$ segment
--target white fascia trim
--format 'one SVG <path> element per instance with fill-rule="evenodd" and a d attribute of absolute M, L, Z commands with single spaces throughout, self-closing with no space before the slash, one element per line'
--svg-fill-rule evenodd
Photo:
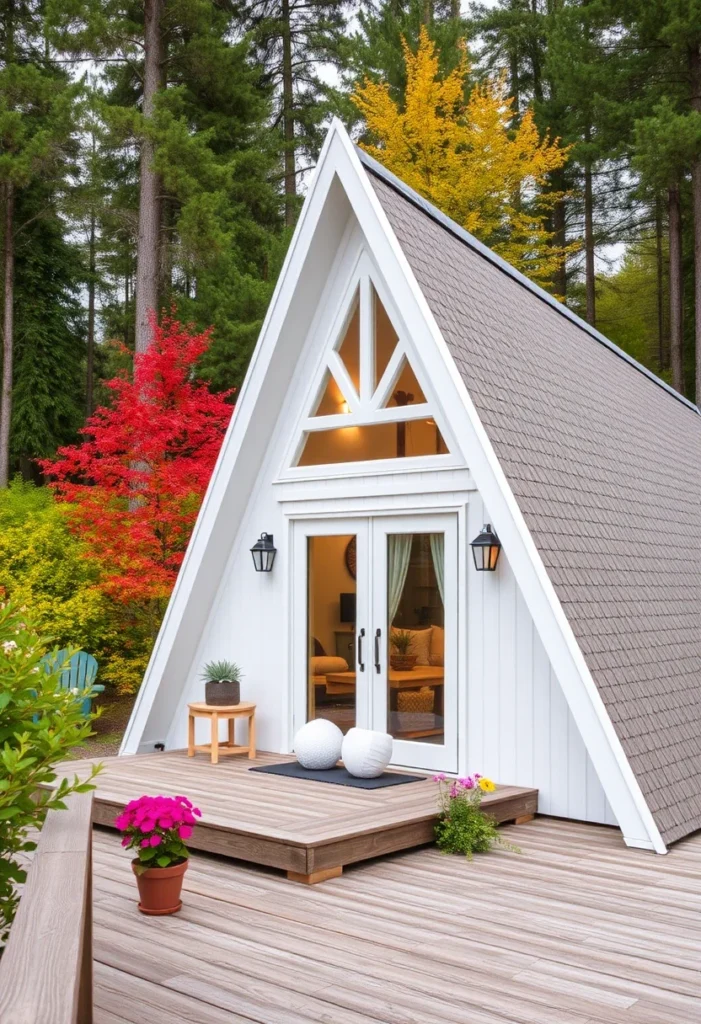
<path fill-rule="evenodd" d="M 190 591 L 222 502 L 224 492 L 235 466 L 255 405 L 254 399 L 263 383 L 283 324 L 334 177 L 334 167 L 329 155 L 338 132 L 339 122 L 328 133 L 304 204 L 292 238 L 246 374 L 208 486 L 170 599 L 119 751 L 120 755 L 135 753 L 141 749 L 144 732 L 158 689 L 162 682 L 168 657 L 186 611 Z"/>
<path fill-rule="evenodd" d="M 345 130 L 335 119 L 329 138 L 344 150 L 344 159 L 336 158 L 336 170 L 376 260 L 389 277 L 391 259 L 401 271 L 407 291 L 393 297 L 408 320 L 412 301 L 419 316 L 410 320 L 417 335 L 423 326 L 430 335 L 460 398 L 467 417 L 466 443 L 463 453 L 504 547 L 549 658 L 628 845 L 654 849 L 657 853 L 666 853 L 666 848 L 550 579 L 501 466 L 437 324 L 377 196 Z M 455 434 L 459 424 L 451 417 Z"/>

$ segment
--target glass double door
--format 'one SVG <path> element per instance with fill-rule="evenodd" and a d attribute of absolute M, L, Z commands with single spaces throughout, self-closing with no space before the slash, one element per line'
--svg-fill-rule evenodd
<path fill-rule="evenodd" d="M 446 771 L 457 771 L 458 542 L 456 514 L 439 513 L 415 515 L 306 521 L 295 523 L 293 614 L 295 650 L 294 726 L 321 716 L 335 722 L 345 732 L 354 725 L 388 732 L 394 737 L 394 764 Z"/>

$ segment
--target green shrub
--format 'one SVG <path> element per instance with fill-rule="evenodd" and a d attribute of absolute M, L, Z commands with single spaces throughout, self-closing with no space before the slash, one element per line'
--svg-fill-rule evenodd
<path fill-rule="evenodd" d="M 134 692 L 140 685 L 153 642 L 153 626 L 126 607 L 113 601 L 99 589 L 99 567 L 87 557 L 87 550 L 69 530 L 68 521 L 72 507 L 56 501 L 50 490 L 17 480 L 0 492 L 0 598 L 10 600 L 17 607 L 26 606 L 31 610 L 32 620 L 41 632 L 51 636 L 59 648 L 76 647 L 91 653 L 99 661 L 99 682 L 113 685 L 121 692 Z"/>
<path fill-rule="evenodd" d="M 87 791 L 97 768 L 86 781 L 61 779 L 52 791 L 39 788 L 57 779 L 56 765 L 71 755 L 71 749 L 80 744 L 91 734 L 91 724 L 82 717 L 80 702 L 70 690 L 57 690 L 60 670 L 48 674 L 39 663 L 49 644 L 25 620 L 25 612 L 7 603 L 0 606 L 0 943 L 5 940 L 16 911 L 18 900 L 16 886 L 26 880 L 21 857 L 36 846 L 29 837 L 31 830 L 40 827 L 48 809 L 65 809 L 64 799 L 70 793 Z"/>
<path fill-rule="evenodd" d="M 483 792 L 493 792 L 496 787 L 492 781 L 478 774 L 464 778 L 450 779 L 442 773 L 433 777 L 439 785 L 439 801 L 440 817 L 435 829 L 436 841 L 441 852 L 466 855 L 469 860 L 474 853 L 486 853 L 496 844 L 515 852 L 520 852 L 516 846 L 505 841 L 500 834 L 495 820 L 483 812 L 480 808 Z"/>

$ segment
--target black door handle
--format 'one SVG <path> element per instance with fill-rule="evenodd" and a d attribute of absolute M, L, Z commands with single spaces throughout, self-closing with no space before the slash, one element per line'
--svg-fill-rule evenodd
<path fill-rule="evenodd" d="M 374 641 L 375 649 L 375 664 L 376 672 L 380 673 L 381 669 L 380 660 L 380 645 L 381 629 L 377 628 L 375 635 Z"/>
<path fill-rule="evenodd" d="M 364 672 L 365 668 L 363 660 L 362 649 L 362 640 L 365 635 L 365 629 L 361 628 L 358 635 L 357 642 L 357 653 L 358 671 Z"/>

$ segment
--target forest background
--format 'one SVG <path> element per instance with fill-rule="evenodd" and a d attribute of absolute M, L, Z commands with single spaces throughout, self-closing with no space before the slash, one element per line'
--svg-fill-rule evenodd
<path fill-rule="evenodd" d="M 79 644 L 99 656 L 102 680 L 125 692 L 137 689 L 222 434 L 266 310 L 329 119 L 338 115 L 357 139 L 420 189 L 420 147 L 394 155 L 385 127 L 395 116 L 405 139 L 413 138 L 411 68 L 421 45 L 426 90 L 454 90 L 432 121 L 442 141 L 472 118 L 511 151 L 525 138 L 533 160 L 512 178 L 503 166 L 499 193 L 491 170 L 461 221 L 611 339 L 695 402 L 701 390 L 701 0 L 500 0 L 487 4 L 424 0 L 0 0 L 0 235 L 2 275 L 2 387 L 0 391 L 0 595 L 29 606 L 38 624 L 61 644 Z M 159 384 L 151 398 L 161 412 L 160 451 L 144 454 L 128 425 L 145 380 L 153 382 L 178 343 L 183 357 L 175 376 Z M 212 416 L 197 437 L 198 459 L 175 478 L 152 467 L 167 466 L 186 448 L 171 430 L 173 407 L 187 428 L 190 402 L 206 391 L 215 399 Z M 90 471 L 104 457 L 100 436 L 123 467 L 115 477 Z M 120 530 L 137 572 L 117 571 Z M 102 494 L 103 522 L 85 513 L 90 494 Z M 168 519 L 149 522 L 149 509 L 166 504 Z M 165 329 L 155 328 L 153 312 L 168 310 Z M 142 359 L 141 382 L 133 380 L 134 355 Z M 141 515 L 128 496 L 139 486 Z M 149 474 L 132 479 L 148 461 Z"/>

